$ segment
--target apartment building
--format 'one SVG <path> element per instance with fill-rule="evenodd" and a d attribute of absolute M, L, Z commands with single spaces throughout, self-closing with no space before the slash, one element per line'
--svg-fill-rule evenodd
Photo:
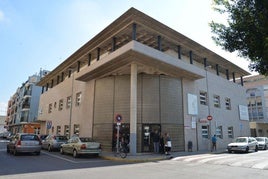
<path fill-rule="evenodd" d="M 6 121 L 8 128 L 8 129 L 11 133 L 24 132 L 34 133 L 39 134 L 40 132 L 40 124 L 37 120 L 38 112 L 39 101 L 42 90 L 41 86 L 36 86 L 36 83 L 43 77 L 50 72 L 46 70 L 40 70 L 39 74 L 35 74 L 33 75 L 28 77 L 28 80 L 24 82 L 21 86 L 17 88 L 16 92 L 13 94 L 8 102 Z"/>
<path fill-rule="evenodd" d="M 134 8 L 131 8 L 85 44 L 38 82 L 38 85 L 42 86 L 42 94 L 40 98 L 38 119 L 41 123 L 41 133 L 50 133 L 70 136 L 74 134 L 91 137 L 102 143 L 103 150 L 110 151 L 115 147 L 117 137 L 123 137 L 129 141 L 131 153 L 144 152 L 153 152 L 151 133 L 156 130 L 163 134 L 168 132 L 172 138 L 172 151 L 186 151 L 189 140 L 193 145 L 193 150 L 200 150 L 209 149 L 210 143 L 210 135 L 217 134 L 219 147 L 224 147 L 236 136 L 250 135 L 247 109 L 246 90 L 243 86 L 243 76 L 249 75 L 249 73 L 220 56 L 160 22 Z"/>
<path fill-rule="evenodd" d="M 249 118 L 250 124 L 251 136 L 255 136 L 253 137 L 260 136 L 264 136 L 268 137 L 268 110 L 267 112 L 268 106 L 268 77 L 261 75 L 253 75 L 255 76 L 250 76 L 245 78 L 244 83 L 247 90 L 246 90 L 248 105 Z"/>

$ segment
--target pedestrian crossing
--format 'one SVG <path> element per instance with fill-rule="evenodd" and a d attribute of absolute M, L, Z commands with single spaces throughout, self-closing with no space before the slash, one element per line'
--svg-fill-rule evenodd
<path fill-rule="evenodd" d="M 237 153 L 228 154 L 230 153 L 216 154 L 200 154 L 196 155 L 182 156 L 176 157 L 171 160 L 176 161 L 180 161 L 189 163 L 204 164 L 222 165 L 226 165 L 235 167 L 239 167 L 252 168 L 259 169 L 268 170 L 268 159 L 267 161 L 268 155 L 268 151 L 258 151 L 260 152 L 248 153 Z"/>

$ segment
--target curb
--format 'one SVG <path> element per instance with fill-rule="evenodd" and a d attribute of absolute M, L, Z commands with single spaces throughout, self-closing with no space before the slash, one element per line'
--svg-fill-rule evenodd
<path fill-rule="evenodd" d="M 141 162 L 154 162 L 164 160 L 169 160 L 173 158 L 184 156 L 194 155 L 205 154 L 219 154 L 226 153 L 226 150 L 219 150 L 217 151 L 212 151 L 214 152 L 207 151 L 199 152 L 183 153 L 185 152 L 175 154 L 168 156 L 164 155 L 158 156 L 152 156 L 146 157 L 149 155 L 147 155 L 127 156 L 126 158 L 122 158 L 119 156 L 115 156 L 111 153 L 107 153 L 103 155 L 98 156 L 103 159 L 108 160 L 122 162 L 136 163 Z"/>
<path fill-rule="evenodd" d="M 119 157 L 107 156 L 99 156 L 103 159 L 116 161 L 125 162 L 134 162 L 132 163 L 139 162 L 151 162 L 165 160 L 171 159 L 174 157 L 172 156 L 167 157 L 165 156 L 161 157 L 149 158 L 142 158 L 144 159 L 138 158 L 133 158 L 129 157 L 123 158 Z"/>

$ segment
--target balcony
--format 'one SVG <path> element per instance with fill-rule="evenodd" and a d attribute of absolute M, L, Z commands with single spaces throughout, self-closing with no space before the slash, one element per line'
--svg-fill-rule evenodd
<path fill-rule="evenodd" d="M 24 102 L 22 105 L 22 109 L 25 110 L 29 109 L 30 107 L 30 103 L 28 102 Z"/>

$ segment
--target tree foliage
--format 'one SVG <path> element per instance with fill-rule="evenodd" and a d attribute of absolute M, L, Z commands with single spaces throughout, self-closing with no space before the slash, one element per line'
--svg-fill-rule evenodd
<path fill-rule="evenodd" d="M 218 45 L 222 46 L 224 50 L 231 52 L 237 51 L 241 57 L 244 57 L 250 60 L 249 68 L 253 71 L 259 72 L 261 74 L 268 75 L 268 0 L 214 0 L 214 10 L 218 12 L 223 15 L 228 15 L 227 24 L 223 24 L 212 21 L 210 24 L 211 29 L 214 34 L 213 39 L 216 43 Z"/>

